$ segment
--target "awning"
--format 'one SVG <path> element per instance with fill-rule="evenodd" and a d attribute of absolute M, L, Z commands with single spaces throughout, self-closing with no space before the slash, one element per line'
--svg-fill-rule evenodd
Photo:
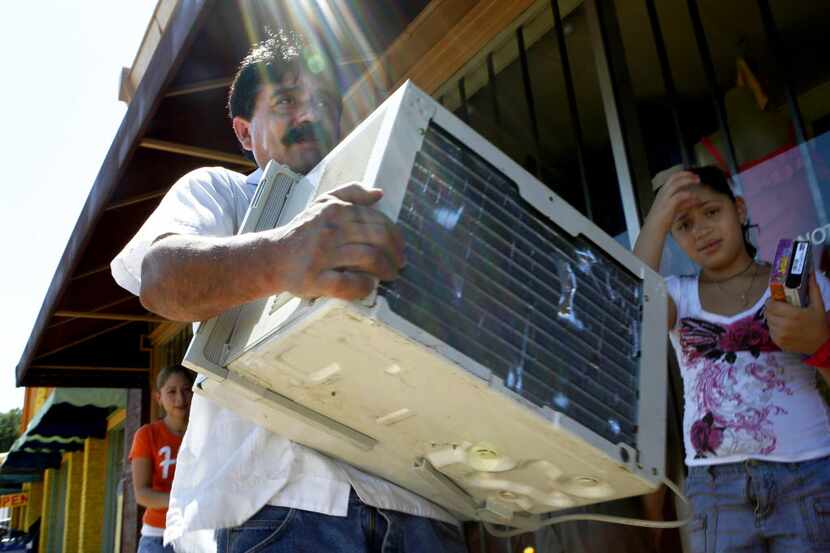
<path fill-rule="evenodd" d="M 60 467 L 63 452 L 82 450 L 86 437 L 104 438 L 107 430 L 107 416 L 113 411 L 126 405 L 126 390 L 118 389 L 74 388 L 56 388 L 30 422 L 25 432 L 14 442 L 0 470 L 0 486 L 4 487 L 8 484 L 39 480 L 44 469 Z"/>

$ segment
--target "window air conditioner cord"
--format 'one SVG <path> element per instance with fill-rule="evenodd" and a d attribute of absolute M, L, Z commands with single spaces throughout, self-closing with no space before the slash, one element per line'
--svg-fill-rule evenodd
<path fill-rule="evenodd" d="M 492 523 L 484 522 L 485 529 L 496 538 L 508 538 L 535 531 L 545 527 L 567 522 L 582 521 L 594 521 L 640 527 L 660 529 L 668 529 L 679 528 L 685 525 L 690 521 L 691 517 L 673 521 L 652 521 L 648 520 L 599 514 L 582 513 L 577 514 L 557 516 L 547 519 L 541 524 L 528 528 L 505 530 L 500 529 Z M 661 481 L 688 507 L 692 507 L 688 499 L 670 479 L 665 478 Z"/>

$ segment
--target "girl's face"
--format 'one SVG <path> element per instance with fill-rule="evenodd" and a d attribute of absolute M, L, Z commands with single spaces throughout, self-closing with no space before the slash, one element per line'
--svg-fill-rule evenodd
<path fill-rule="evenodd" d="M 168 415 L 180 418 L 188 418 L 192 395 L 192 384 L 181 374 L 174 372 L 165 382 L 161 388 L 157 393 L 157 399 L 160 404 Z"/>
<path fill-rule="evenodd" d="M 688 209 L 678 213 L 672 224 L 672 236 L 689 257 L 701 268 L 713 270 L 722 269 L 729 269 L 733 263 L 746 263 L 744 256 L 746 252 L 741 225 L 746 219 L 746 206 L 742 198 L 738 197 L 734 202 L 726 195 L 718 192 L 705 185 L 694 186 L 692 192 L 697 196 L 698 202 Z"/>

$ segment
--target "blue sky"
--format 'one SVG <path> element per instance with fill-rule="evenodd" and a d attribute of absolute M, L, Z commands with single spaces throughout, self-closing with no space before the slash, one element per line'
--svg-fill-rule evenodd
<path fill-rule="evenodd" d="M 3 175 L 0 209 L 0 243 L 4 268 L 0 273 L 0 336 L 0 413 L 23 404 L 23 388 L 15 388 L 14 371 L 72 229 L 127 107 L 117 100 L 121 67 L 131 65 L 157 0 L 30 0 L 5 4 L 0 22 L 0 67 L 3 73 L 0 102 L 4 110 L 5 130 L 0 136 L 0 159 Z"/>

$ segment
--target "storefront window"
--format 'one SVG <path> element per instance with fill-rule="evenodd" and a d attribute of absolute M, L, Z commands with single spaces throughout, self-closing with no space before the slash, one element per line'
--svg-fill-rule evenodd
<path fill-rule="evenodd" d="M 616 4 L 627 62 L 632 72 L 635 97 L 652 175 L 683 164 L 717 165 L 732 176 L 735 188 L 747 201 L 751 223 L 759 226 L 753 237 L 762 260 L 770 261 L 779 238 L 810 238 L 817 247 L 823 245 L 829 232 L 830 136 L 830 63 L 814 53 L 827 48 L 830 7 L 827 3 L 743 0 L 728 2 L 704 0 L 670 6 L 661 2 L 653 2 L 669 65 L 669 79 L 656 62 L 659 49 L 645 0 L 633 0 Z M 670 252 L 671 263 L 664 267 L 666 273 L 686 272 L 694 268 L 675 250 Z M 679 129 L 672 124 L 674 116 L 680 122 Z"/>
<path fill-rule="evenodd" d="M 565 72 L 550 2 L 540 3 L 537 8 L 505 31 L 493 45 L 485 49 L 456 76 L 439 89 L 436 95 L 445 105 L 572 205 L 591 218 L 604 230 L 615 237 L 626 231 L 614 162 L 584 5 L 581 1 L 561 1 L 559 7 L 569 71 Z"/>
<path fill-rule="evenodd" d="M 557 5 L 560 13 L 557 19 L 549 1 L 539 2 L 517 22 L 503 30 L 500 37 L 467 64 L 456 76 L 440 87 L 435 95 L 443 104 L 609 234 L 628 247 L 626 220 L 609 127 L 596 59 L 598 43 L 590 25 L 588 3 L 581 0 L 561 0 Z M 485 547 L 492 551 L 521 551 L 527 546 L 534 546 L 537 551 L 582 551 L 585 547 L 581 525 L 565 524 L 523 536 L 511 542 L 484 536 Z M 649 534 L 641 529 L 609 526 L 594 530 L 596 547 L 603 550 L 613 547 L 620 552 L 641 551 L 647 548 Z M 639 497 L 587 507 L 587 511 L 637 518 L 643 516 Z"/>

